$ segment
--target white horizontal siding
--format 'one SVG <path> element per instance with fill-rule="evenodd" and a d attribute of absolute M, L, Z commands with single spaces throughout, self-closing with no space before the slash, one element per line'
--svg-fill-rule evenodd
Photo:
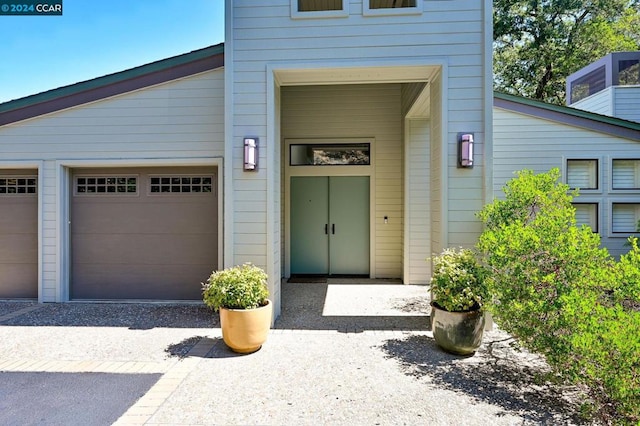
<path fill-rule="evenodd" d="M 640 86 L 618 86 L 614 88 L 614 117 L 637 122 L 640 122 Z"/>
<path fill-rule="evenodd" d="M 58 161 L 77 161 L 171 159 L 206 157 L 222 157 L 224 153 L 224 72 L 220 69 L 173 81 L 0 127 L 0 162 L 25 161 L 43 161 L 42 220 L 42 300 L 46 302 L 60 301 L 63 294 L 60 284 L 59 257 L 63 255 L 61 243 L 56 236 L 65 229 L 59 221 L 61 205 L 57 191 Z"/>
<path fill-rule="evenodd" d="M 494 108 L 494 196 L 503 197 L 502 188 L 506 182 L 515 176 L 515 172 L 524 169 L 532 170 L 537 173 L 545 172 L 553 168 L 560 168 L 566 178 L 566 159 L 598 159 L 598 190 L 582 190 L 575 201 L 581 203 L 598 203 L 598 227 L 602 242 L 613 254 L 618 255 L 629 250 L 624 245 L 627 236 L 623 233 L 615 235 L 616 230 L 631 229 L 630 223 L 635 219 L 623 215 L 631 211 L 622 205 L 612 218 L 612 203 L 640 203 L 640 191 L 635 189 L 627 190 L 614 190 L 612 180 L 614 174 L 612 167 L 613 159 L 640 158 L 640 143 L 602 133 L 530 116 L 499 108 Z"/>
<path fill-rule="evenodd" d="M 608 87 L 599 92 L 596 93 L 570 105 L 572 107 L 578 109 L 609 116 L 613 116 L 614 112 L 614 107 L 612 103 L 613 97 L 613 87 Z"/>
<path fill-rule="evenodd" d="M 227 0 L 230 29 L 226 43 L 230 101 L 229 143 L 233 145 L 232 172 L 234 186 L 241 185 L 244 191 L 260 191 L 277 182 L 282 170 L 273 160 L 274 156 L 269 144 L 279 147 L 280 141 L 267 141 L 273 116 L 269 116 L 272 106 L 265 103 L 268 96 L 266 68 L 296 65 L 310 69 L 343 63 L 382 64 L 386 66 L 399 66 L 416 61 L 446 64 L 445 81 L 440 83 L 436 98 L 431 105 L 431 152 L 437 154 L 430 170 L 430 193 L 434 194 L 429 211 L 433 227 L 430 237 L 431 247 L 441 249 L 449 237 L 442 232 L 447 229 L 448 216 L 443 210 L 478 210 L 483 198 L 483 190 L 468 194 L 471 199 L 447 201 L 448 195 L 443 193 L 443 186 L 446 181 L 454 188 L 462 186 L 471 178 L 482 182 L 484 128 L 488 111 L 484 110 L 485 72 L 491 64 L 485 64 L 485 9 L 491 10 L 489 1 L 449 0 L 445 2 L 418 1 L 423 14 L 396 16 L 363 16 L 363 0 L 346 0 L 347 16 L 342 18 L 310 19 L 291 19 L 291 0 Z M 385 180 L 375 189 L 379 197 L 376 207 L 396 215 L 401 210 L 402 202 L 396 203 L 396 189 L 404 183 L 402 175 L 393 178 L 397 165 L 402 165 L 402 150 L 385 150 L 382 145 L 378 153 L 386 159 L 376 164 L 376 180 Z M 343 110 L 353 122 L 337 120 L 332 123 L 333 137 L 354 134 L 356 129 L 378 129 L 378 114 L 385 110 L 377 107 L 378 99 L 372 99 L 371 105 L 358 103 L 359 97 L 342 100 L 348 107 L 334 101 L 334 108 Z M 456 134 L 463 131 L 475 133 L 478 144 L 477 167 L 460 173 L 455 166 Z M 262 145 L 260 152 L 261 168 L 269 171 L 252 174 L 241 173 L 242 155 L 240 145 L 245 135 L 260 136 Z M 306 120 L 305 137 L 327 134 L 326 122 L 331 119 L 331 113 L 319 111 L 314 120 L 307 120 L 296 111 L 290 111 L 291 117 L 282 120 L 283 128 L 288 120 Z M 402 222 L 391 221 L 378 235 L 391 247 L 398 246 L 387 235 L 402 235 Z M 403 262 L 401 258 L 375 261 L 380 273 L 397 275 L 397 267 Z M 331 102 L 320 90 L 307 98 L 308 108 L 321 108 L 317 102 Z M 264 218 L 274 209 L 279 214 L 281 194 L 276 194 L 273 206 L 257 203 L 258 208 L 265 207 Z M 235 239 L 229 250 L 234 263 L 239 262 L 235 253 L 243 251 L 241 239 Z M 473 244 L 476 233 L 459 237 L 466 245 Z M 376 134 L 376 140 L 402 136 L 401 131 L 394 135 Z M 235 222 L 231 235 L 240 236 L 243 232 Z M 472 227 L 464 219 L 450 227 Z M 375 248 L 380 257 L 389 255 L 386 248 Z M 236 189 L 231 199 L 236 200 L 243 195 Z M 407 110 L 407 103 L 393 114 Z M 445 169 L 443 157 L 452 165 Z M 437 146 L 446 143 L 446 152 Z M 268 265 L 275 273 L 279 267 Z M 376 222 L 385 216 L 376 214 Z M 273 249 L 265 244 L 265 253 Z M 470 223 L 478 224 L 477 219 L 472 218 Z M 283 185 L 276 184 L 276 192 Z M 278 132 L 279 120 L 274 125 Z"/>
<path fill-rule="evenodd" d="M 217 70 L 121 95 L 13 124 L 0 127 L 0 156 L 4 159 L 38 159 L 126 158 L 224 156 L 224 75 L 222 70 Z"/>

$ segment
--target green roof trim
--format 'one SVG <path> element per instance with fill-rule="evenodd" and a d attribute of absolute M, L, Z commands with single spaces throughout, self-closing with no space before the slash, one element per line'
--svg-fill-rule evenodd
<path fill-rule="evenodd" d="M 112 85 L 147 75 L 164 71 L 180 66 L 215 56 L 224 54 L 224 43 L 219 44 L 157 61 L 122 71 L 69 85 L 10 101 L 0 104 L 0 114 L 28 107 L 66 97 Z"/>
<path fill-rule="evenodd" d="M 553 113 L 561 114 L 581 119 L 588 120 L 607 125 L 619 127 L 640 132 L 640 123 L 590 112 L 570 107 L 551 104 L 536 100 L 514 95 L 498 92 L 494 92 L 494 105 L 501 107 L 504 105 L 496 105 L 496 99 L 546 111 Z"/>

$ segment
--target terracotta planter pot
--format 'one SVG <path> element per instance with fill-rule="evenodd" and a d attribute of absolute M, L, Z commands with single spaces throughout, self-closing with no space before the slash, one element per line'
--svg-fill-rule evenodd
<path fill-rule="evenodd" d="M 437 307 L 432 301 L 431 306 L 431 318 L 433 335 L 436 342 L 441 348 L 448 352 L 459 355 L 469 355 L 474 353 L 481 345 L 485 323 L 484 313 L 479 310 L 464 312 L 450 312 Z"/>
<path fill-rule="evenodd" d="M 273 305 L 269 299 L 267 305 L 254 309 L 232 309 L 220 308 L 220 319 L 223 337 L 224 342 L 232 351 L 245 354 L 254 352 L 260 349 L 262 345 L 267 339 L 271 324 Z"/>

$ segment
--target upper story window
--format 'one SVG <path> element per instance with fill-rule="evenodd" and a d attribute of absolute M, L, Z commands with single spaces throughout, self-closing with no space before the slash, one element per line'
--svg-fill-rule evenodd
<path fill-rule="evenodd" d="M 571 189 L 593 190 L 598 190 L 598 160 L 592 159 L 569 159 L 567 162 L 566 180 Z"/>
<path fill-rule="evenodd" d="M 346 7 L 347 0 L 291 0 L 291 14 L 292 18 L 321 18 L 344 17 L 348 16 L 348 11 Z"/>
<path fill-rule="evenodd" d="M 422 0 L 363 0 L 363 15 L 382 15 L 415 14 L 419 14 L 422 12 L 421 7 Z"/>

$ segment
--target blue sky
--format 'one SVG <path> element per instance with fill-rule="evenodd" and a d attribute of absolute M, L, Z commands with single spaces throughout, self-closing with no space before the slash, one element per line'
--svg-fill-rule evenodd
<path fill-rule="evenodd" d="M 0 16 L 0 103 L 108 74 L 219 43 L 224 41 L 224 0 L 63 0 L 63 16 Z"/>

